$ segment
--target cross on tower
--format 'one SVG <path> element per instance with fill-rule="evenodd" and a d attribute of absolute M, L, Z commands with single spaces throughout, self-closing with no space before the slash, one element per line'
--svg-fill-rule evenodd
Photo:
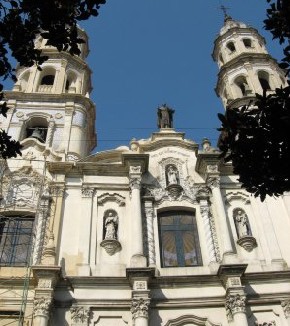
<path fill-rule="evenodd" d="M 224 6 L 225 5 L 221 5 L 220 8 L 222 11 L 223 11 L 225 20 L 230 16 L 228 14 L 227 11 L 229 8 Z"/>

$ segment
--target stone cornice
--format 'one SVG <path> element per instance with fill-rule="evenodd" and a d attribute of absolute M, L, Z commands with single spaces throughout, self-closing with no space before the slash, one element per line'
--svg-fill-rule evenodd
<path fill-rule="evenodd" d="M 149 159 L 149 155 L 147 154 L 140 154 L 132 152 L 127 152 L 129 153 L 122 153 L 122 162 L 124 166 L 125 166 L 127 171 L 129 171 L 130 166 L 140 166 L 141 170 L 140 171 L 141 174 L 147 172 L 148 168 Z"/>
<path fill-rule="evenodd" d="M 205 174 L 207 171 L 207 166 L 210 165 L 216 165 L 219 167 L 221 163 L 220 152 L 217 150 L 209 152 L 201 152 L 203 151 L 198 152 L 197 156 L 197 160 L 196 164 L 195 169 L 198 173 Z"/>
<path fill-rule="evenodd" d="M 21 105 L 30 106 L 25 102 L 42 102 L 41 106 L 45 106 L 45 102 L 50 103 L 54 101 L 59 104 L 64 104 L 68 102 L 74 102 L 79 103 L 86 107 L 87 110 L 92 111 L 90 112 L 95 118 L 95 106 L 91 99 L 81 94 L 71 93 L 42 93 L 40 92 L 30 93 L 14 91 L 5 91 L 5 95 L 8 100 L 16 100 L 19 102 L 15 105 Z"/>
<path fill-rule="evenodd" d="M 228 72 L 238 68 L 241 68 L 242 65 L 246 63 L 251 63 L 252 65 L 255 61 L 256 62 L 260 64 L 264 62 L 268 62 L 267 63 L 271 62 L 276 65 L 277 65 L 277 61 L 272 57 L 268 54 L 264 53 L 254 53 L 250 52 L 252 53 L 242 53 L 226 63 L 222 66 L 218 74 L 218 79 L 216 88 L 216 92 L 218 95 L 218 89 L 224 77 Z"/>

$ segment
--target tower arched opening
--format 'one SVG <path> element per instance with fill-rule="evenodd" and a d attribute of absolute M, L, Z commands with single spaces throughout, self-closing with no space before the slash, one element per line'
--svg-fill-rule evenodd
<path fill-rule="evenodd" d="M 43 143 L 45 143 L 47 134 L 48 126 L 48 120 L 42 117 L 33 117 L 26 123 L 25 128 L 23 140 L 27 138 L 33 138 Z"/>
<path fill-rule="evenodd" d="M 267 91 L 270 90 L 271 90 L 269 75 L 267 72 L 263 71 L 259 71 L 258 74 L 258 78 L 262 89 Z"/>
<path fill-rule="evenodd" d="M 234 42 L 231 41 L 227 43 L 226 46 L 230 54 L 234 53 L 236 50 L 236 48 Z"/>
<path fill-rule="evenodd" d="M 236 78 L 234 83 L 236 87 L 236 89 L 238 93 L 238 97 L 242 97 L 247 96 L 251 93 L 251 91 L 245 76 L 240 76 Z"/>
<path fill-rule="evenodd" d="M 55 79 L 55 69 L 51 68 L 48 69 L 45 69 L 42 73 L 40 77 L 40 80 L 38 88 L 38 92 L 51 93 L 54 85 Z"/>

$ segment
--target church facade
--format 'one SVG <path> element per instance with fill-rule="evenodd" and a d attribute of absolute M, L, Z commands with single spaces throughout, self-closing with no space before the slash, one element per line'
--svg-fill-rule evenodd
<path fill-rule="evenodd" d="M 88 51 L 87 44 L 81 44 L 81 56 L 73 57 L 45 45 L 45 40 L 38 39 L 35 45 L 50 56 L 40 72 L 35 67 L 18 69 L 18 81 L 7 95 L 9 109 L 7 118 L 1 121 L 2 127 L 23 145 L 23 157 L 1 162 L 0 231 L 0 325 L 45 325 L 148 326 L 226 325 L 253 326 L 290 326 L 290 195 L 286 194 L 278 198 L 267 198 L 263 203 L 243 190 L 232 170 L 231 165 L 220 160 L 218 150 L 205 138 L 200 146 L 173 128 L 174 110 L 164 105 L 158 109 L 158 130 L 145 140 L 132 139 L 129 145 L 90 155 L 96 144 L 95 123 L 95 107 L 90 98 L 90 71 L 85 61 Z M 227 17 L 214 46 L 213 57 L 220 69 L 216 89 L 226 109 L 242 105 L 265 89 L 269 92 L 286 83 L 283 73 L 265 48 L 265 41 L 255 29 Z"/>

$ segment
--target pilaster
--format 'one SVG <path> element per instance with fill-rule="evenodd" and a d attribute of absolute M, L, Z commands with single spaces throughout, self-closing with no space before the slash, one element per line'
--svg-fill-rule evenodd
<path fill-rule="evenodd" d="M 88 233 L 89 228 L 91 228 L 93 215 L 92 216 L 93 206 L 93 200 L 95 192 L 95 188 L 84 185 L 81 190 L 82 194 L 82 207 L 81 205 L 82 213 L 82 217 L 80 221 L 79 230 L 79 253 L 83 258 L 81 263 L 77 264 L 78 268 L 78 274 L 84 276 L 90 276 L 90 241 L 91 243 L 90 233 Z"/>

